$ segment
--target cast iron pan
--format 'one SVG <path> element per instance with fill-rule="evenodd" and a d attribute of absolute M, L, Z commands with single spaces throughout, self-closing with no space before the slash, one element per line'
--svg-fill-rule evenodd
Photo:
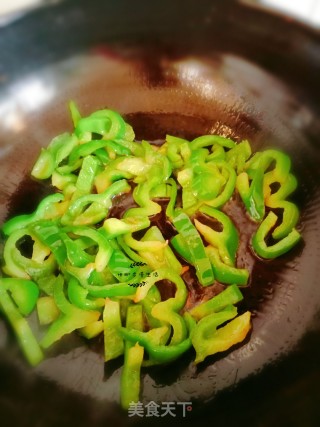
<path fill-rule="evenodd" d="M 120 366 L 104 367 L 99 342 L 89 346 L 78 337 L 67 337 L 36 370 L 28 367 L 15 343 L 10 330 L 3 321 L 0 326 L 0 427 L 15 426 L 112 426 L 174 424 L 184 425 L 315 426 L 320 425 L 320 288 L 319 284 L 320 228 L 319 162 L 320 110 L 320 37 L 315 31 L 276 15 L 270 15 L 230 1 L 130 1 L 70 0 L 32 13 L 0 30 L 0 222 L 13 214 L 30 212 L 44 194 L 44 188 L 27 177 L 41 146 L 47 145 L 52 137 L 72 127 L 66 107 L 68 100 L 74 99 L 84 114 L 106 106 L 122 112 L 136 129 L 138 138 L 161 139 L 168 133 L 191 138 L 197 135 L 216 132 L 236 139 L 249 138 L 255 150 L 271 147 L 283 148 L 291 157 L 300 186 L 293 198 L 301 210 L 300 228 L 304 240 L 293 252 L 277 261 L 254 264 L 252 286 L 246 293 L 246 305 L 253 313 L 253 332 L 244 344 L 209 360 L 197 369 L 192 366 L 193 353 L 168 367 L 143 371 L 142 402 L 192 402 L 192 409 L 182 418 L 182 412 L 160 418 L 130 417 L 118 407 Z"/>

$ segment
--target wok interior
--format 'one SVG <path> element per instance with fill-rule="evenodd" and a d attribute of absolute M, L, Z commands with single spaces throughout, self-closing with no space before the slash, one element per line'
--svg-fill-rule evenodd
<path fill-rule="evenodd" d="M 146 371 L 144 375 L 143 401 L 195 401 L 201 409 L 204 403 L 213 399 L 217 392 L 238 384 L 246 390 L 243 380 L 249 377 L 259 385 L 266 381 L 262 373 L 285 360 L 290 361 L 302 342 L 302 351 L 311 352 L 306 339 L 312 332 L 320 306 L 320 290 L 317 286 L 319 249 L 318 241 L 319 235 L 319 149 L 314 141 L 320 126 L 318 111 L 315 106 L 319 93 L 303 92 L 282 77 L 269 72 L 253 59 L 246 58 L 239 52 L 223 52 L 201 47 L 198 54 L 194 49 L 169 50 L 156 42 L 154 46 L 139 44 L 101 43 L 92 50 L 85 50 L 67 59 L 63 58 L 36 71 L 32 70 L 6 86 L 1 93 L 0 110 L 4 111 L 0 118 L 1 137 L 0 199 L 1 203 L 0 220 L 4 221 L 8 216 L 33 210 L 42 195 L 40 187 L 27 177 L 41 146 L 46 146 L 55 135 L 72 128 L 66 106 L 70 99 L 76 100 L 83 115 L 104 107 L 115 109 L 125 115 L 136 131 L 137 139 L 162 140 L 167 133 L 190 139 L 201 134 L 217 133 L 240 141 L 245 138 L 250 140 L 254 151 L 274 147 L 282 149 L 291 156 L 293 173 L 297 175 L 300 185 L 293 198 L 301 208 L 301 221 L 299 226 L 303 234 L 303 242 L 290 255 L 268 264 L 264 271 L 257 271 L 253 286 L 262 286 L 266 291 L 256 303 L 252 334 L 246 342 L 231 352 L 212 358 L 196 370 L 192 364 L 192 353 L 170 367 Z M 89 396 L 87 405 L 81 410 L 89 416 L 89 407 L 98 407 L 102 401 L 107 400 L 106 408 L 99 415 L 109 410 L 118 399 L 119 389 L 119 366 L 115 365 L 104 372 L 102 356 L 77 338 L 63 340 L 58 349 L 34 371 L 26 367 L 10 335 L 1 323 L 4 332 L 1 344 L 1 366 L 9 381 L 9 373 L 26 388 L 30 385 L 37 400 L 43 387 L 48 387 L 53 397 L 60 391 L 75 404 L 82 400 L 77 393 Z M 16 390 L 12 385 L 8 392 L 14 394 Z M 117 409 L 113 409 L 113 416 L 117 417 Z"/>

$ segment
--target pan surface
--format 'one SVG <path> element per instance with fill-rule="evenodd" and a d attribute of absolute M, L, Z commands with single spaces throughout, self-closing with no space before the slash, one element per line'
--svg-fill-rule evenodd
<path fill-rule="evenodd" d="M 162 423 L 192 425 L 203 422 L 258 426 L 317 426 L 320 422 L 320 285 L 320 196 L 319 191 L 320 166 L 320 35 L 302 25 L 229 1 L 190 1 L 132 2 L 124 0 L 107 2 L 96 0 L 90 2 L 70 0 L 32 13 L 0 30 L 0 223 L 11 215 L 31 212 L 46 191 L 27 176 L 42 146 L 46 146 L 54 136 L 72 128 L 66 106 L 70 99 L 76 100 L 83 115 L 107 106 L 124 114 L 135 129 L 137 139 L 162 140 L 167 133 L 189 138 L 208 133 L 217 133 L 239 140 L 246 138 L 251 141 L 254 151 L 271 147 L 281 148 L 290 155 L 300 186 L 293 197 L 301 211 L 300 229 L 304 240 L 292 253 L 276 261 L 254 264 L 252 286 L 245 292 L 247 307 L 254 313 L 252 334 L 243 345 L 209 360 L 196 370 L 192 364 L 193 353 L 165 368 L 160 367 L 143 371 L 142 402 L 175 402 L 176 417 L 168 415 L 162 418 L 130 417 L 118 407 L 120 364 L 105 368 L 99 342 L 89 345 L 76 336 L 66 337 L 36 369 L 29 368 L 23 359 L 5 322 L 0 323 L 0 426 L 54 426 L 157 425 Z M 192 402 L 184 417 L 177 402 Z"/>

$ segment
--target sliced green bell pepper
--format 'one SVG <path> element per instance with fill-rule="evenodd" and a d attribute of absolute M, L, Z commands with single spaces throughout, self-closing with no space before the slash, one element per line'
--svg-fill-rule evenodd
<path fill-rule="evenodd" d="M 266 259 L 270 259 L 275 258 L 282 255 L 290 250 L 294 246 L 298 243 L 301 238 L 300 234 L 295 228 L 290 231 L 289 234 L 271 246 L 267 246 L 265 240 L 267 236 L 275 225 L 278 219 L 277 215 L 273 212 L 269 212 L 267 216 L 260 225 L 257 231 L 254 235 L 252 239 L 252 244 L 253 248 L 257 255 L 261 257 Z"/>
<path fill-rule="evenodd" d="M 35 242 L 37 239 L 28 229 L 22 228 L 11 233 L 6 242 L 4 249 L 3 256 L 5 263 L 3 270 L 8 275 L 19 278 L 26 279 L 32 278 L 34 280 L 52 274 L 55 269 L 56 265 L 54 258 L 46 248 L 37 241 L 37 245 L 34 244 L 33 253 L 30 258 L 22 254 L 19 249 L 20 241 L 28 237 Z M 38 256 L 33 256 L 35 252 L 34 248 L 38 248 Z"/>
<path fill-rule="evenodd" d="M 130 191 L 130 187 L 126 180 L 121 180 L 114 183 L 106 190 L 102 193 L 98 194 L 91 194 L 82 196 L 71 202 L 66 212 L 61 219 L 61 223 L 65 225 L 92 225 L 97 223 L 106 217 L 109 209 L 112 204 L 112 198 L 116 195 Z"/>
<path fill-rule="evenodd" d="M 136 402 L 139 400 L 140 388 L 140 374 L 144 353 L 144 348 L 136 343 L 135 345 L 130 341 L 125 341 L 124 358 L 124 363 L 121 374 L 121 406 L 124 408 L 128 408 L 131 402 Z M 126 325 L 126 329 L 143 330 L 143 314 L 141 305 L 130 305 L 127 310 Z"/>
<path fill-rule="evenodd" d="M 230 285 L 235 284 L 239 286 L 246 286 L 248 282 L 249 276 L 249 271 L 246 269 L 242 269 L 231 266 L 222 262 L 219 253 L 217 249 L 209 245 L 206 248 L 206 252 L 210 260 L 215 277 L 216 280 L 224 284 Z"/>
<path fill-rule="evenodd" d="M 214 278 L 212 268 L 209 260 L 205 252 L 204 246 L 200 236 L 190 219 L 184 212 L 178 212 L 176 216 L 173 219 L 173 223 L 177 230 L 181 235 L 186 244 L 190 250 L 193 262 L 191 263 L 194 265 L 199 282 L 204 286 L 207 286 L 213 283 Z"/>
<path fill-rule="evenodd" d="M 37 301 L 37 312 L 40 325 L 47 325 L 51 323 L 58 318 L 60 312 L 52 296 L 42 296 L 44 297 L 40 297 Z"/>
<path fill-rule="evenodd" d="M 104 332 L 104 354 L 106 362 L 118 357 L 123 354 L 124 350 L 124 344 L 123 339 L 121 335 L 118 330 L 121 326 L 120 305 L 119 301 L 114 301 L 106 297 L 105 303 L 105 307 L 103 312 Z"/>
<path fill-rule="evenodd" d="M 220 293 L 209 300 L 201 303 L 193 308 L 188 312 L 192 315 L 192 317 L 198 321 L 203 318 L 207 316 L 225 309 L 227 306 L 231 306 L 243 300 L 243 296 L 241 292 L 236 285 L 231 285 L 224 290 Z"/>
<path fill-rule="evenodd" d="M 195 225 L 197 229 L 203 236 L 207 242 L 218 249 L 221 258 L 225 264 L 233 266 L 235 262 L 236 252 L 238 247 L 239 241 L 238 231 L 228 216 L 222 212 L 209 206 L 202 206 L 199 211 L 204 214 L 218 221 L 222 227 L 222 231 L 216 231 L 208 226 L 202 224 L 199 220 L 195 219 Z"/>
<path fill-rule="evenodd" d="M 231 321 L 226 325 L 217 329 L 218 326 L 229 320 L 234 318 L 237 314 L 237 310 L 231 306 L 217 313 L 214 313 L 203 318 L 197 323 L 191 334 L 191 340 L 196 352 L 195 364 L 202 362 L 207 356 L 227 350 L 234 345 L 244 340 L 248 333 L 251 327 L 250 322 L 250 312 L 246 312 L 240 316 Z"/>
<path fill-rule="evenodd" d="M 124 120 L 119 114 L 112 110 L 104 109 L 105 110 L 100 110 L 93 113 L 87 117 L 77 119 L 77 125 L 75 128 L 75 133 L 81 140 L 89 133 L 94 133 L 99 134 L 106 140 L 111 139 L 120 138 L 124 137 L 126 130 L 126 125 Z"/>
<path fill-rule="evenodd" d="M 0 279 L 0 306 L 2 310 L 6 316 L 11 325 L 18 340 L 19 344 L 29 363 L 34 366 L 40 363 L 44 357 L 41 349 L 30 327 L 28 322 L 20 313 L 13 302 L 8 293 L 6 288 L 5 279 Z"/>
<path fill-rule="evenodd" d="M 54 299 L 57 306 L 61 313 L 57 319 L 52 323 L 41 341 L 41 345 L 43 348 L 47 348 L 57 341 L 63 336 L 72 332 L 77 329 L 82 328 L 87 325 L 98 320 L 100 316 L 100 311 L 95 311 L 83 310 L 76 307 L 68 301 L 64 294 L 64 280 L 62 276 L 58 276 L 54 288 Z"/>
<path fill-rule="evenodd" d="M 42 219 L 52 219 L 59 215 L 59 211 L 56 210 L 55 205 L 64 199 L 64 195 L 56 193 L 58 194 L 53 194 L 46 197 L 41 201 L 34 213 L 23 215 L 16 216 L 4 223 L 2 227 L 2 230 L 7 237 L 13 232 L 19 229 L 27 227 L 30 224 Z"/>
<path fill-rule="evenodd" d="M 35 178 L 40 179 L 45 179 L 49 178 L 62 161 L 67 158 L 72 150 L 79 142 L 77 138 L 73 135 L 67 134 L 69 133 L 65 133 L 54 138 L 46 149 L 42 148 L 41 153 L 36 162 L 30 174 Z"/>

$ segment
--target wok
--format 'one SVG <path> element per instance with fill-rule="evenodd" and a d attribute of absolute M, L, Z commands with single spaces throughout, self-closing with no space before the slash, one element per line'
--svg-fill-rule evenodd
<path fill-rule="evenodd" d="M 192 402 L 192 411 L 162 418 L 131 417 L 118 406 L 120 366 L 105 367 L 98 345 L 88 345 L 77 336 L 69 337 L 37 368 L 31 369 L 23 359 L 6 323 L 0 322 L 0 426 L 82 426 L 183 424 L 189 426 L 198 424 L 268 426 L 315 426 L 320 424 L 320 289 L 319 285 L 320 227 L 319 161 L 320 111 L 320 35 L 316 31 L 279 15 L 264 12 L 234 1 L 188 0 L 152 2 L 146 0 L 136 1 L 68 0 L 32 12 L 0 29 L 0 222 L 11 215 L 30 212 L 43 195 L 43 188 L 27 177 L 42 145 L 47 145 L 52 137 L 72 128 L 65 105 L 73 98 L 84 115 L 104 106 L 119 110 L 135 128 L 138 138 L 161 139 L 168 133 L 191 138 L 197 135 L 216 132 L 240 140 L 248 137 L 255 150 L 273 147 L 284 149 L 290 156 L 300 185 L 293 198 L 301 210 L 300 228 L 304 240 L 291 254 L 253 270 L 253 287 L 247 294 L 247 305 L 254 313 L 252 334 L 243 345 L 209 360 L 196 370 L 192 364 L 192 354 L 167 367 L 147 370 L 143 373 L 142 402 Z"/>

